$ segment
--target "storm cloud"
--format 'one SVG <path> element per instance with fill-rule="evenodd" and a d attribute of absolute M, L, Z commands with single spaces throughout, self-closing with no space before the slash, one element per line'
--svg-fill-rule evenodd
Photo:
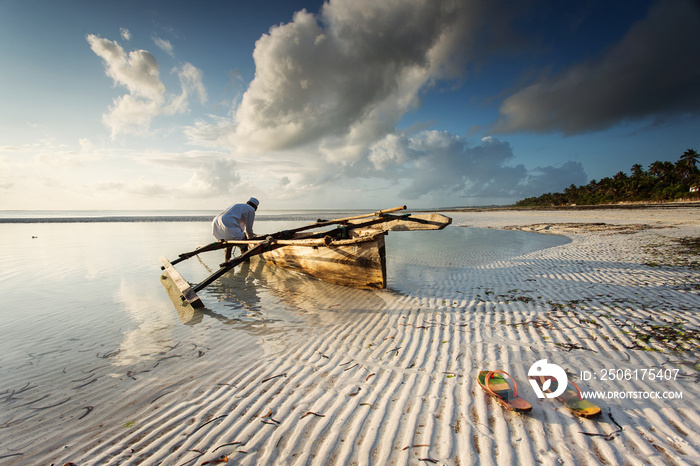
<path fill-rule="evenodd" d="M 254 53 L 256 73 L 236 112 L 237 129 L 231 137 L 232 143 L 262 150 L 281 150 L 321 140 L 320 147 L 328 158 L 346 163 L 354 162 L 363 155 L 367 145 L 393 129 L 396 123 L 410 108 L 418 103 L 418 91 L 432 81 L 448 73 L 453 63 L 456 44 L 465 31 L 466 9 L 461 1 L 398 1 L 390 0 L 381 2 L 360 1 L 346 2 L 330 2 L 324 6 L 318 18 L 304 10 L 296 13 L 292 22 L 272 29 L 257 41 Z"/>
<path fill-rule="evenodd" d="M 556 131 L 569 135 L 605 129 L 622 122 L 650 118 L 658 120 L 690 114 L 700 115 L 700 41 L 697 34 L 700 29 L 700 4 L 692 0 L 657 1 L 651 8 L 646 18 L 635 23 L 620 40 L 600 56 L 572 66 L 558 74 L 539 80 L 520 90 L 504 100 L 500 108 L 501 119 L 492 127 L 492 133 L 507 133 L 526 131 L 542 133 Z"/>
<path fill-rule="evenodd" d="M 329 160 L 350 165 L 364 157 L 369 146 L 395 130 L 397 122 L 408 112 L 420 105 L 421 95 L 442 80 L 463 79 L 466 63 L 478 62 L 506 44 L 518 44 L 518 37 L 506 26 L 519 9 L 509 1 L 482 2 L 474 0 L 357 0 L 351 1 L 335 0 L 324 4 L 317 15 L 303 10 L 296 13 L 291 22 L 273 27 L 256 42 L 254 53 L 255 75 L 234 111 L 232 126 L 213 128 L 199 121 L 188 133 L 194 142 L 203 143 L 214 141 L 251 152 L 286 150 L 312 144 Z"/>

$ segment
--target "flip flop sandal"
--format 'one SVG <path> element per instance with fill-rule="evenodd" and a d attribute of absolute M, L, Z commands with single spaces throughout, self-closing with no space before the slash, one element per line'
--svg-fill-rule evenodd
<path fill-rule="evenodd" d="M 566 405 L 565 406 L 577 416 L 585 418 L 592 418 L 601 415 L 601 408 L 587 400 L 583 399 L 582 392 L 579 386 L 569 379 L 566 391 L 555 398 Z M 556 391 L 558 387 L 557 381 L 554 377 L 538 376 L 537 379 L 544 392 L 548 393 L 552 393 Z M 550 382 L 546 389 L 544 388 L 548 379 Z M 570 388 L 572 384 L 575 390 Z"/>
<path fill-rule="evenodd" d="M 532 405 L 528 402 L 518 396 L 518 389 L 515 380 L 505 371 L 496 370 L 494 371 L 480 371 L 477 378 L 479 384 L 486 392 L 507 409 L 513 411 L 521 413 L 528 412 L 532 409 Z M 513 389 L 502 375 L 506 376 L 512 381 Z"/>

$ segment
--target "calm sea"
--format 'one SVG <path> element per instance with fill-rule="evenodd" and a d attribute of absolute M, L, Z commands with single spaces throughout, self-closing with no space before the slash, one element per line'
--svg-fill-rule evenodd
<path fill-rule="evenodd" d="M 36 295 L 36 287 L 43 288 L 39 296 L 60 285 L 54 292 L 70 296 L 70 305 L 83 299 L 93 303 L 115 289 L 115 283 L 141 276 L 147 283 L 150 279 L 146 274 L 159 264 L 159 257 L 164 255 L 174 259 L 178 254 L 212 242 L 210 223 L 217 211 L 98 211 L 0 211 L 0 243 L 7 252 L 1 259 L 0 284 L 13 299 L 12 304 L 28 306 L 26 315 L 43 314 L 44 304 Z M 474 267 L 570 242 L 565 237 L 532 233 L 458 227 L 452 225 L 442 231 L 392 232 L 387 239 L 387 264 L 389 288 L 408 293 L 426 285 L 426 276 L 438 281 L 460 268 Z M 256 217 L 255 232 L 260 235 L 305 225 L 314 221 L 363 214 L 367 211 L 339 211 L 323 210 L 281 211 L 261 211 Z M 190 281 L 196 283 L 218 268 L 221 251 L 200 256 L 179 265 L 193 275 L 182 274 Z M 51 299 L 54 310 L 57 301 Z"/>
<path fill-rule="evenodd" d="M 46 341 L 48 337 L 65 338 L 74 333 L 76 327 L 90 326 L 92 332 L 103 330 L 105 326 L 127 327 L 133 324 L 134 302 L 143 303 L 138 313 L 148 314 L 148 307 L 160 306 L 169 314 L 169 302 L 159 283 L 159 258 L 164 255 L 172 260 L 181 253 L 212 242 L 210 222 L 216 212 L 194 211 L 1 211 L 0 216 L 0 243 L 4 252 L 0 257 L 0 283 L 4 304 L 0 309 L 3 336 L 0 340 L 0 359 L 37 340 Z M 407 293 L 431 286 L 430 282 L 442 280 L 459 269 L 474 267 L 567 243 L 564 237 L 522 232 L 467 228 L 452 225 L 441 231 L 413 232 L 391 232 L 387 238 L 387 266 L 390 291 Z M 266 211 L 257 216 L 255 230 L 257 234 L 271 233 L 304 225 L 316 220 L 355 215 L 354 211 Z M 217 269 L 223 255 L 220 250 L 181 263 L 177 267 L 187 280 L 197 283 Z M 270 267 L 260 267 L 245 271 L 245 283 L 259 295 L 264 295 L 278 284 L 269 281 Z M 225 309 L 250 309 L 251 305 L 238 298 L 226 303 L 226 287 L 217 282 L 215 298 L 206 289 L 202 298 L 225 303 Z M 275 280 L 285 277 L 285 286 L 295 287 L 297 283 L 319 287 L 329 286 L 285 271 L 274 271 Z M 243 273 L 238 269 L 228 275 L 229 279 Z M 210 300 L 211 307 L 219 305 Z M 261 306 L 252 306 L 258 312 Z"/>
<path fill-rule="evenodd" d="M 110 348 L 121 347 L 124 334 L 139 328 L 141 347 L 120 354 L 122 358 L 140 358 L 161 350 L 160 345 L 148 343 L 160 339 L 166 327 L 169 340 L 182 331 L 178 318 L 159 281 L 161 255 L 175 259 L 178 254 L 212 242 L 210 223 L 213 212 L 127 212 L 81 211 L 71 212 L 0 212 L 0 287 L 3 304 L 0 308 L 0 380 L 8 380 L 6 373 L 32 361 L 29 355 L 53 350 L 70 341 L 81 346 L 98 345 Z M 431 232 L 391 232 L 387 238 L 388 293 L 411 293 L 426 289 L 464 268 L 475 267 L 568 242 L 564 237 L 521 232 L 466 228 L 450 225 L 446 230 Z M 259 319 L 273 321 L 295 318 L 296 305 L 286 297 L 309 294 L 307 302 L 325 294 L 333 294 L 338 286 L 261 265 L 256 267 L 239 267 L 199 294 L 212 314 L 234 320 Z M 356 212 L 307 211 L 303 212 L 261 212 L 255 222 L 256 234 L 272 233 L 306 224 L 317 219 L 351 215 Z M 224 253 L 215 251 L 181 263 L 176 267 L 189 282 L 197 283 L 217 269 Z M 367 296 L 363 290 L 342 291 Z M 280 314 L 282 308 L 292 314 Z"/>
<path fill-rule="evenodd" d="M 60 210 L 0 210 L 0 223 L 80 223 L 131 222 L 187 222 L 210 221 L 220 211 L 210 210 L 120 210 Z M 336 218 L 367 213 L 367 211 L 349 211 L 315 210 L 296 211 L 280 210 L 274 211 L 266 210 L 258 213 L 255 221 L 278 220 L 305 220 L 321 218 L 327 219 Z"/>

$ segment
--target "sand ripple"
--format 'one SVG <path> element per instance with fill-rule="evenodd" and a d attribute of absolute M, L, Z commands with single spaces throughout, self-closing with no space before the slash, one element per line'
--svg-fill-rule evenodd
<path fill-rule="evenodd" d="M 632 234 L 609 237 L 598 231 L 571 233 L 572 243 L 474 267 L 447 267 L 438 281 L 429 277 L 408 288 L 369 293 L 315 282 L 287 287 L 288 275 L 263 277 L 295 321 L 284 329 L 240 332 L 240 338 L 205 319 L 201 331 L 208 343 L 195 335 L 171 350 L 123 374 L 114 374 L 114 366 L 79 375 L 74 369 L 75 393 L 66 403 L 38 391 L 30 395 L 19 383 L 12 393 L 0 394 L 4 413 L 0 429 L 1 463 L 154 464 L 200 464 L 227 454 L 232 464 L 670 464 L 700 464 L 700 433 L 697 332 L 700 327 L 700 288 L 696 268 L 643 266 L 647 258 L 640 248 L 657 240 L 659 231 L 641 230 Z M 527 370 L 535 361 L 546 358 L 564 368 L 585 389 L 639 391 L 675 390 L 683 392 L 683 400 L 601 400 L 604 415 L 596 421 L 576 418 L 556 400 L 537 400 L 527 381 Z M 489 399 L 475 381 L 477 372 L 486 369 L 505 369 L 518 381 L 522 395 L 535 406 L 530 415 L 511 414 Z M 580 381 L 580 372 L 606 368 L 679 369 L 677 380 Z M 42 411 L 52 414 L 38 441 L 26 446 L 12 431 L 32 425 L 32 416 Z M 218 320 L 239 325 L 254 324 L 269 297 L 261 296 L 257 309 L 234 309 Z M 117 382 L 131 401 L 128 405 L 109 398 Z M 225 303 L 225 290 L 214 289 L 206 299 Z M 55 371 L 47 375 L 64 384 L 65 374 Z M 608 440 L 603 437 L 619 428 L 624 429 Z M 73 434 L 55 430 L 65 424 Z M 96 407 L 87 416 L 85 405 Z"/>

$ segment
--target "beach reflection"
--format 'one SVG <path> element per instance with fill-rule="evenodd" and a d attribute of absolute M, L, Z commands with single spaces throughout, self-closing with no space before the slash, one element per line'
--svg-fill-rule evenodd
<path fill-rule="evenodd" d="M 200 294 L 206 308 L 192 312 L 179 311 L 181 321 L 189 326 L 205 322 L 205 316 L 253 334 L 268 334 L 283 331 L 290 327 L 316 328 L 334 324 L 354 313 L 375 312 L 385 308 L 393 292 L 386 290 L 362 290 L 336 285 L 281 268 L 268 266 L 261 258 L 252 258 L 250 262 L 242 264 L 223 276 Z"/>
<path fill-rule="evenodd" d="M 164 304 L 161 298 L 162 291 L 153 284 L 139 284 L 123 277 L 114 298 L 131 321 L 136 324 L 136 327 L 124 333 L 123 339 L 117 351 L 113 351 L 112 357 L 114 364 L 121 366 L 138 363 L 143 360 L 148 360 L 162 354 L 172 342 L 175 337 L 173 330 L 172 308 Z"/>

